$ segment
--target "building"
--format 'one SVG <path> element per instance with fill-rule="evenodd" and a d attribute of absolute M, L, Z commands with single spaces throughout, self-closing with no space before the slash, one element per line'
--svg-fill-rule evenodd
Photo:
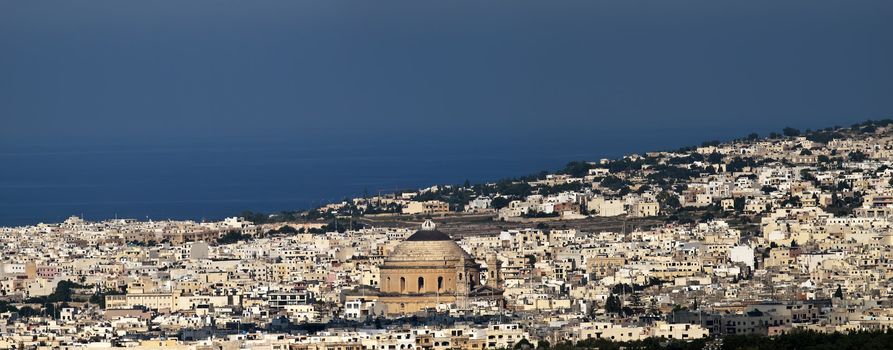
<path fill-rule="evenodd" d="M 405 314 L 436 307 L 441 304 L 454 304 L 461 307 L 474 300 L 483 299 L 495 301 L 501 305 L 502 290 L 481 284 L 481 268 L 474 258 L 464 250 L 448 235 L 436 230 L 432 221 L 428 220 L 423 225 L 421 229 L 396 246 L 380 268 L 380 286 L 379 303 L 387 314 Z"/>
<path fill-rule="evenodd" d="M 651 217 L 659 215 L 659 204 L 656 202 L 639 202 L 631 205 L 629 215 L 633 217 Z"/>
<path fill-rule="evenodd" d="M 449 205 L 445 202 L 434 200 L 420 202 L 414 201 L 408 203 L 401 211 L 405 214 L 432 214 L 447 213 L 449 210 Z"/>

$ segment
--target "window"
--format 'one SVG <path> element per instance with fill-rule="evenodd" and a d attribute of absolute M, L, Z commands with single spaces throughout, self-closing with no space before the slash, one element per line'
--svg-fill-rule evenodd
<path fill-rule="evenodd" d="M 424 279 L 423 277 L 419 277 L 418 280 L 418 291 L 421 292 L 424 290 Z"/>
<path fill-rule="evenodd" d="M 443 289 L 443 277 L 441 276 L 439 276 L 437 280 L 437 290 L 440 291 Z"/>
<path fill-rule="evenodd" d="M 400 292 L 404 292 L 405 291 L 406 283 L 405 279 L 406 278 L 402 277 L 400 279 Z"/>

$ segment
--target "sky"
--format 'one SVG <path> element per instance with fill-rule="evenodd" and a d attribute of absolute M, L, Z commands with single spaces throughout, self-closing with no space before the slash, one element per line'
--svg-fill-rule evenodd
<path fill-rule="evenodd" d="M 278 152 L 322 156 L 404 157 L 413 167 L 412 157 L 504 157 L 528 154 L 551 161 L 526 164 L 532 172 L 563 159 L 619 155 L 781 130 L 784 126 L 819 128 L 893 116 L 893 1 L 780 1 L 337 1 L 0 1 L 0 165 L 0 186 L 16 186 L 34 173 L 76 171 L 87 175 L 101 153 L 142 160 L 148 153 L 190 153 L 190 159 L 244 152 L 260 157 Z M 64 169 L 36 167 L 47 156 L 68 156 Z M 159 159 L 157 166 L 177 166 Z"/>

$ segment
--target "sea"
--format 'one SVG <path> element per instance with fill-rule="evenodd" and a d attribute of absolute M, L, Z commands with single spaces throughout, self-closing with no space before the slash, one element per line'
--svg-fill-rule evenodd
<path fill-rule="evenodd" d="M 198 220 L 218 220 L 247 210 L 264 213 L 301 210 L 349 198 L 445 184 L 479 183 L 559 169 L 570 161 L 618 157 L 632 152 L 675 147 L 700 142 L 701 135 L 654 135 L 647 140 L 629 138 L 626 134 L 568 141 L 559 137 L 546 140 L 505 138 L 504 142 L 481 142 L 457 139 L 432 145 L 418 139 L 408 143 L 391 142 L 329 143 L 325 145 L 280 143 L 240 144 L 236 143 L 122 145 L 60 146 L 5 145 L 0 151 L 0 227 L 60 222 L 73 214 L 92 221 L 114 218 L 129 218 L 143 220 L 185 219 Z"/>
<path fill-rule="evenodd" d="M 343 149 L 315 150 L 280 148 L 162 148 L 148 149 L 62 150 L 10 152 L 0 155 L 4 170 L 0 171 L 0 226 L 14 226 L 58 222 L 74 214 L 89 220 L 115 218 L 216 220 L 248 210 L 266 212 L 299 210 L 346 198 L 419 188 L 439 184 L 461 184 L 466 181 L 483 182 L 557 168 L 581 155 L 498 151 L 421 153 L 377 151 L 373 149 Z"/>

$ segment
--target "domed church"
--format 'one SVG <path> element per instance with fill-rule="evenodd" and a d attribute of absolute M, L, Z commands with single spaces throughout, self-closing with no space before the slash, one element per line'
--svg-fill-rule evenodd
<path fill-rule="evenodd" d="M 479 300 L 489 300 L 501 305 L 503 291 L 497 288 L 498 264 L 495 259 L 488 259 L 488 266 L 492 270 L 486 286 L 481 284 L 481 266 L 448 235 L 435 229 L 434 223 L 429 220 L 423 224 L 422 228 L 397 245 L 380 268 L 379 293 L 379 303 L 388 315 L 407 314 L 434 307 L 439 304 L 455 304 L 460 308 L 464 308 L 471 302 Z"/>

